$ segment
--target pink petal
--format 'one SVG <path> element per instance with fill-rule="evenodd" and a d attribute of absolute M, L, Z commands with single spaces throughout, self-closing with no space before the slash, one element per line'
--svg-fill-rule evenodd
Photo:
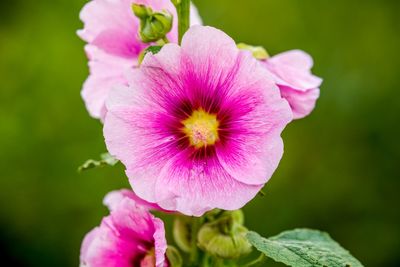
<path fill-rule="evenodd" d="M 119 190 L 113 191 L 107 194 L 103 201 L 104 205 L 108 207 L 110 211 L 112 211 L 118 208 L 119 205 L 125 197 L 132 200 L 138 205 L 144 208 L 149 210 L 162 211 L 166 212 L 168 211 L 164 210 L 156 204 L 148 202 L 137 196 L 132 190 L 122 189 L 123 190 Z"/>
<path fill-rule="evenodd" d="M 253 198 L 262 187 L 262 185 L 247 185 L 239 182 L 227 173 L 215 158 L 211 158 L 208 160 L 192 161 L 188 161 L 185 155 L 178 154 L 168 162 L 161 172 L 157 180 L 156 191 L 156 195 L 159 205 L 164 208 L 170 210 L 177 210 L 188 216 L 200 216 L 205 212 L 214 208 L 218 208 L 228 210 L 235 210 L 244 206 L 247 202 Z"/>
<path fill-rule="evenodd" d="M 87 3 L 82 10 L 80 14 L 80 18 L 86 24 L 83 30 L 78 31 L 78 35 L 84 40 L 90 43 L 94 42 L 102 33 L 111 29 L 115 31 L 119 31 L 118 35 L 125 36 L 125 39 L 120 39 L 120 46 L 131 46 L 135 47 L 138 43 L 137 33 L 139 22 L 133 15 L 130 6 L 133 1 L 129 0 L 94 0 Z"/>
<path fill-rule="evenodd" d="M 294 119 L 300 119 L 307 116 L 312 112 L 315 107 L 317 99 L 319 98 L 320 92 L 319 88 L 309 90 L 305 92 L 294 90 L 288 87 L 284 86 L 280 86 L 281 90 L 282 97 L 284 97 L 289 103 L 293 112 Z"/>
<path fill-rule="evenodd" d="M 283 142 L 280 135 L 286 124 L 291 121 L 292 115 L 286 102 L 278 102 L 274 105 L 266 106 L 265 110 L 253 111 L 259 113 L 241 117 L 241 121 L 235 123 L 235 129 L 238 133 L 229 138 L 228 142 L 217 144 L 217 155 L 222 166 L 230 175 L 240 182 L 251 185 L 263 185 L 269 180 L 278 166 L 283 154 Z"/>
<path fill-rule="evenodd" d="M 234 40 L 223 32 L 214 28 L 206 26 L 192 26 L 188 32 L 184 36 L 181 44 L 183 57 L 182 62 L 184 64 L 195 73 L 199 80 L 207 81 L 207 85 L 214 84 L 226 79 L 231 73 L 232 69 L 235 65 L 239 51 Z"/>
<path fill-rule="evenodd" d="M 279 54 L 262 63 L 267 69 L 273 77 L 276 83 L 279 87 L 281 91 L 281 95 L 288 101 L 292 109 L 294 119 L 302 118 L 310 114 L 314 108 L 319 95 L 319 87 L 322 83 L 322 79 L 311 74 L 311 70 L 313 63 L 312 58 L 304 52 L 299 50 L 294 50 Z"/>
<path fill-rule="evenodd" d="M 225 141 L 217 144 L 217 155 L 221 164 L 228 173 L 240 182 L 247 184 L 260 185 L 266 183 L 276 169 L 283 154 L 283 143 L 280 135 L 288 122 L 292 121 L 292 115 L 288 103 L 281 98 L 279 90 L 275 85 L 271 78 L 251 55 L 243 54 L 239 69 L 234 80 L 234 84 L 230 90 L 232 92 L 229 98 L 223 106 L 221 113 L 226 113 L 235 119 L 230 121 L 228 126 L 221 125 L 220 132 L 234 132 Z"/>
<path fill-rule="evenodd" d="M 155 241 L 155 249 L 156 267 L 162 267 L 166 266 L 166 256 L 165 258 L 166 251 L 168 246 L 165 237 L 165 229 L 163 221 L 157 218 L 156 217 L 153 221 L 155 227 L 155 231 L 153 237 Z"/>
<path fill-rule="evenodd" d="M 310 70 L 313 66 L 313 60 L 311 56 L 303 51 L 299 50 L 291 50 L 279 54 L 274 56 L 268 60 L 274 64 L 278 65 L 282 65 L 291 66 L 298 69 L 303 70 Z"/>
<path fill-rule="evenodd" d="M 86 106 L 92 117 L 104 119 L 104 116 L 106 112 L 105 102 L 111 88 L 115 86 L 126 84 L 127 80 L 124 76 L 125 71 L 133 66 L 135 62 L 111 56 L 103 52 L 94 46 L 87 44 L 86 51 L 90 60 L 89 64 L 90 70 L 90 74 L 88 78 L 85 82 L 81 94 L 85 102 Z"/>
<path fill-rule="evenodd" d="M 311 68 L 313 64 L 311 57 L 307 54 L 301 51 L 295 50 L 276 55 L 265 62 L 266 67 L 268 68 L 275 77 L 278 85 L 290 87 L 296 90 L 302 91 L 306 91 L 310 89 L 318 88 L 322 84 L 322 79 L 311 74 Z"/>

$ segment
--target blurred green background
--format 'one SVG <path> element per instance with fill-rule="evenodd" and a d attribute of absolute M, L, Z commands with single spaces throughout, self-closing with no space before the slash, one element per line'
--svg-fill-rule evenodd
<path fill-rule="evenodd" d="M 400 25 L 399 21 L 400 1 L 378 0 L 248 0 L 244 1 L 222 0 L 196 0 L 197 5 L 205 23 L 222 29 L 238 41 L 265 46 L 271 54 L 290 49 L 298 48 L 308 51 L 315 58 L 314 72 L 325 79 L 317 109 L 310 117 L 290 124 L 283 134 L 286 152 L 279 168 L 265 188 L 266 196 L 256 198 L 245 208 L 248 227 L 266 235 L 272 235 L 289 228 L 310 227 L 327 231 L 367 266 L 400 266 L 400 174 L 400 87 Z M 122 166 L 94 170 L 81 174 L 76 173 L 77 167 L 88 158 L 96 157 L 105 150 L 101 124 L 88 116 L 80 96 L 81 86 L 88 73 L 82 42 L 74 32 L 83 26 L 77 17 L 86 0 L 0 0 L 0 7 L 0 209 L 0 260 L 2 266 L 78 266 L 80 242 L 87 231 L 99 223 L 106 210 L 101 204 L 103 196 L 110 190 L 128 186 Z"/>

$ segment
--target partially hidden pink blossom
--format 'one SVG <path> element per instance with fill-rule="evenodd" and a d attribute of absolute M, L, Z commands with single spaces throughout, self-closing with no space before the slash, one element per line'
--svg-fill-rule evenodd
<path fill-rule="evenodd" d="M 80 18 L 84 23 L 84 28 L 78 31 L 78 35 L 87 43 L 85 50 L 89 59 L 90 74 L 84 85 L 81 93 L 91 117 L 103 119 L 106 113 L 105 100 L 110 89 L 115 86 L 126 84 L 125 72 L 129 69 L 137 66 L 138 55 L 150 45 L 142 43 L 138 35 L 139 19 L 134 16 L 131 7 L 133 3 L 142 4 L 152 7 L 155 10 L 167 10 L 173 14 L 176 19 L 176 11 L 170 0 L 92 0 L 85 5 L 80 14 Z M 172 42 L 176 42 L 178 37 L 177 30 L 177 20 L 174 19 L 173 27 L 167 38 Z M 192 6 L 191 21 L 193 25 L 201 24 L 201 20 L 196 9 Z"/>
<path fill-rule="evenodd" d="M 109 210 L 111 211 L 118 207 L 120 203 L 124 198 L 128 198 L 135 202 L 138 205 L 142 207 L 152 211 L 156 211 L 169 212 L 169 211 L 163 209 L 158 205 L 155 203 L 148 202 L 144 200 L 139 197 L 131 190 L 126 189 L 122 189 L 117 191 L 113 191 L 107 194 L 103 201 L 103 204 L 108 207 Z"/>
<path fill-rule="evenodd" d="M 138 196 L 167 210 L 179 211 L 184 214 L 199 216 L 209 210 L 216 208 L 231 210 L 240 208 L 250 201 L 270 178 L 277 167 L 283 153 L 283 143 L 280 135 L 285 126 L 292 120 L 292 113 L 286 100 L 281 97 L 279 90 L 265 68 L 248 53 L 239 50 L 233 40 L 223 32 L 212 27 L 192 26 L 184 36 L 181 47 L 175 44 L 166 44 L 157 55 L 147 54 L 141 67 L 132 71 L 129 78 L 130 87 L 121 87 L 111 92 L 107 104 L 108 113 L 105 120 L 104 135 L 108 150 L 126 166 L 126 172 L 133 188 Z"/>
<path fill-rule="evenodd" d="M 113 192 L 106 196 L 105 201 L 110 208 L 110 215 L 102 219 L 101 225 L 97 227 L 87 234 L 83 241 L 81 249 L 80 264 L 81 267 L 131 267 L 137 266 L 146 267 L 163 267 L 169 265 L 165 255 L 167 247 L 163 222 L 159 219 L 154 217 L 149 211 L 147 207 L 143 207 L 132 198 L 133 194 L 129 194 L 127 190 Z"/>
<path fill-rule="evenodd" d="M 310 72 L 313 65 L 313 59 L 306 53 L 299 50 L 292 50 L 277 55 L 263 62 L 263 64 L 271 73 L 280 89 L 282 97 L 288 101 L 291 107 L 293 113 L 294 119 L 300 119 L 310 114 L 314 108 L 319 97 L 320 92 L 319 88 L 322 82 L 321 78 L 315 76 Z"/>

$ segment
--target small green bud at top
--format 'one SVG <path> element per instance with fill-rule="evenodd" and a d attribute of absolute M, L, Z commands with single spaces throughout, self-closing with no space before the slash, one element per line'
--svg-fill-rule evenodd
<path fill-rule="evenodd" d="M 238 49 L 250 51 L 255 58 L 259 60 L 265 60 L 269 58 L 270 57 L 267 51 L 263 47 L 259 46 L 253 46 L 242 43 L 237 44 Z"/>
<path fill-rule="evenodd" d="M 132 4 L 132 10 L 134 14 L 134 15 L 140 19 L 145 19 L 153 13 L 152 9 L 149 7 L 144 6 L 146 5 Z"/>
<path fill-rule="evenodd" d="M 142 41 L 146 43 L 153 42 L 166 38 L 167 33 L 172 29 L 173 17 L 168 11 L 155 12 L 149 7 L 142 5 L 133 4 L 132 7 L 133 12 L 140 20 L 140 24 L 139 35 Z"/>

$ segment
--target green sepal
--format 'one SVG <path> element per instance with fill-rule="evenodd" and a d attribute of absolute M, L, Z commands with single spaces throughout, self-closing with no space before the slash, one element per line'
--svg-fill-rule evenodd
<path fill-rule="evenodd" d="M 259 60 L 265 60 L 269 58 L 270 57 L 266 49 L 261 46 L 254 46 L 248 45 L 244 43 L 240 43 L 236 45 L 238 46 L 237 47 L 242 50 L 250 51 L 255 58 Z"/>
<path fill-rule="evenodd" d="M 140 53 L 138 57 L 138 64 L 140 65 L 143 61 L 145 57 L 148 53 L 150 53 L 154 55 L 158 53 L 162 48 L 162 46 L 151 46 L 147 48 Z"/>

